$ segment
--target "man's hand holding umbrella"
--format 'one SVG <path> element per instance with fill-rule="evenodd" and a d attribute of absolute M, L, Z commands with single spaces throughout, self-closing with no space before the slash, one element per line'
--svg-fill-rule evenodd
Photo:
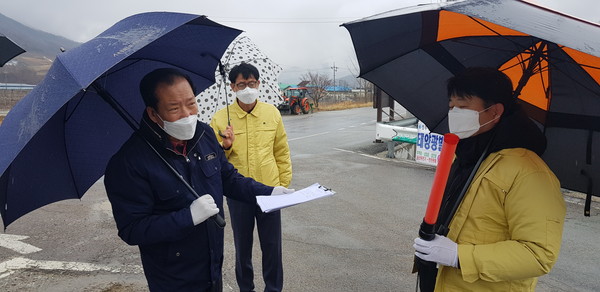
<path fill-rule="evenodd" d="M 219 210 L 212 196 L 208 194 L 206 194 L 193 201 L 190 207 L 192 218 L 195 226 L 203 222 L 212 216 L 218 214 Z"/>
<path fill-rule="evenodd" d="M 235 139 L 234 131 L 233 130 L 233 126 L 229 125 L 228 125 L 224 131 L 219 131 L 219 135 L 222 139 L 222 145 L 224 150 L 229 150 L 232 146 Z"/>

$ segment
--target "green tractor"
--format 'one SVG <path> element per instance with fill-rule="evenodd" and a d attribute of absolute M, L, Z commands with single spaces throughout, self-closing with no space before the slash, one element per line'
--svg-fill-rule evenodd
<path fill-rule="evenodd" d="M 289 88 L 285 89 L 283 97 L 284 101 L 278 105 L 278 109 L 282 111 L 287 111 L 291 114 L 297 115 L 301 113 L 308 114 L 311 109 L 311 105 L 309 101 L 310 96 L 307 87 L 297 87 L 293 88 Z"/>

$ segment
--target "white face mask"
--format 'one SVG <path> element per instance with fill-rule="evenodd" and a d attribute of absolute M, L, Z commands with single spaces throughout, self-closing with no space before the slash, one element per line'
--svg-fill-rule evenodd
<path fill-rule="evenodd" d="M 237 97 L 239 101 L 245 104 L 250 104 L 254 103 L 257 99 L 259 94 L 259 92 L 257 88 L 253 88 L 247 87 L 246 88 L 242 90 L 238 90 L 236 93 L 236 97 Z"/>
<path fill-rule="evenodd" d="M 190 115 L 190 116 L 178 120 L 173 122 L 165 121 L 159 115 L 159 118 L 163 121 L 164 125 L 162 128 L 165 132 L 176 139 L 181 140 L 189 140 L 194 136 L 196 128 L 197 122 L 197 115 Z"/>
<path fill-rule="evenodd" d="M 497 117 L 487 122 L 482 125 L 479 124 L 479 114 L 485 111 L 491 107 L 491 106 L 479 112 L 472 110 L 468 109 L 464 109 L 457 107 L 453 107 L 448 113 L 448 118 L 449 128 L 450 132 L 455 134 L 461 139 L 469 138 L 478 131 L 481 127 L 486 125 L 499 117 Z"/>

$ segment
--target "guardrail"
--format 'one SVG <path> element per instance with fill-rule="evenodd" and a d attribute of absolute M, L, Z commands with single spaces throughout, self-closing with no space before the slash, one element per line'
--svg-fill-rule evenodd
<path fill-rule="evenodd" d="M 417 125 L 418 119 L 413 117 L 401 120 L 392 121 L 383 123 L 382 122 L 376 123 L 376 142 L 386 142 L 388 151 L 386 157 L 391 158 L 395 158 L 395 149 L 396 143 L 407 143 L 412 144 L 410 148 L 413 149 L 417 142 L 418 132 Z M 409 153 L 407 154 L 414 157 L 414 152 L 412 155 Z"/>

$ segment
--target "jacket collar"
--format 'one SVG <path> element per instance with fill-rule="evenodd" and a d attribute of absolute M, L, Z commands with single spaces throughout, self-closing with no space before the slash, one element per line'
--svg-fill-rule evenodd
<path fill-rule="evenodd" d="M 242 119 L 243 118 L 248 115 L 252 115 L 256 117 L 260 116 L 260 110 L 262 107 L 262 102 L 258 100 L 255 106 L 251 112 L 249 113 L 243 110 L 239 105 L 237 99 L 230 105 L 230 110 L 236 114 L 238 118 Z"/>
<path fill-rule="evenodd" d="M 490 148 L 490 152 L 495 152 L 503 149 L 516 148 L 524 148 L 533 151 L 540 156 L 545 152 L 547 140 L 545 136 L 540 129 L 526 114 L 519 106 L 513 113 L 502 118 L 500 122 L 498 123 L 494 140 Z"/>

